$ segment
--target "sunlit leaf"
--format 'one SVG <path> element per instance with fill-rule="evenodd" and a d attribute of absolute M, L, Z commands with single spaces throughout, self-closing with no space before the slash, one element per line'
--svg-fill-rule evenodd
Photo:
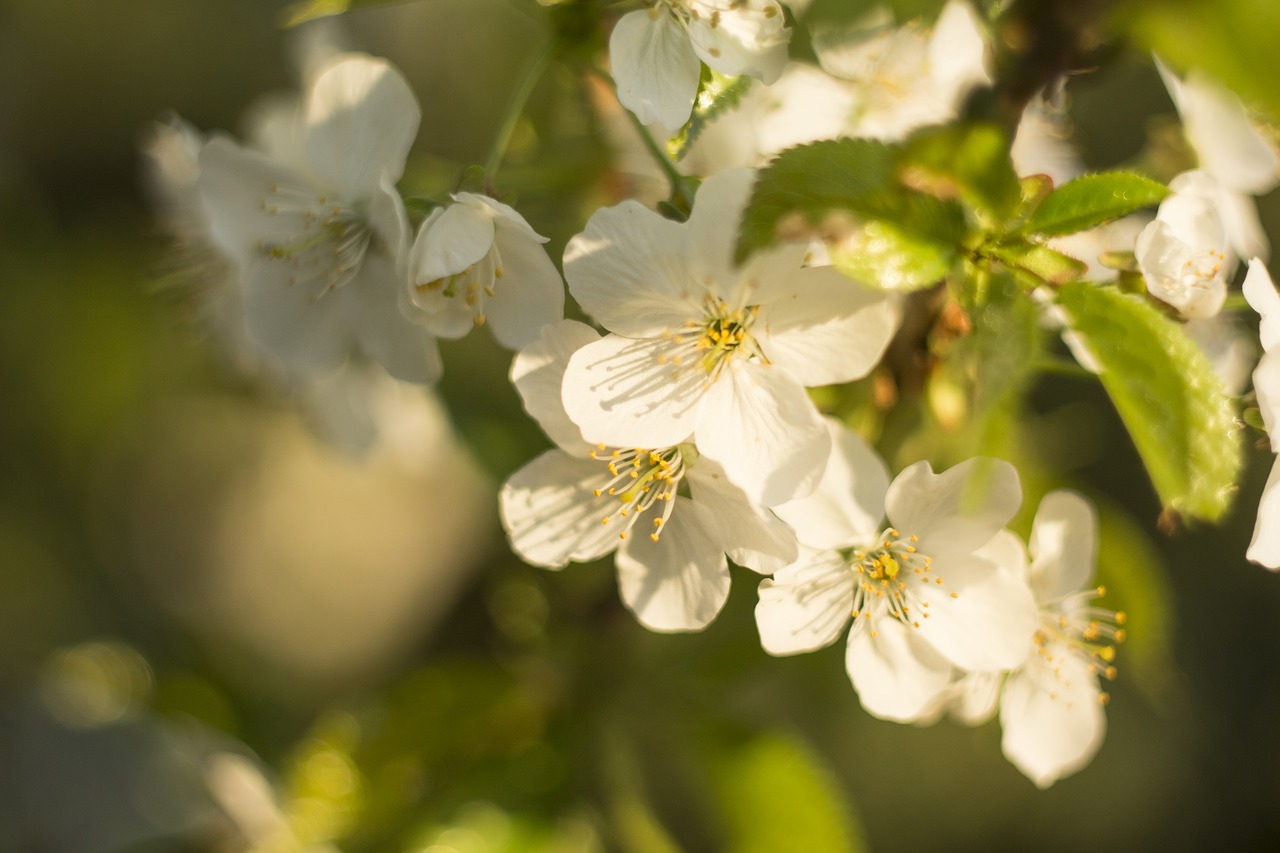
<path fill-rule="evenodd" d="M 906 143 L 899 168 L 903 180 L 911 186 L 944 198 L 958 197 L 979 213 L 990 224 L 1002 223 L 1013 214 L 1021 200 L 1021 189 L 1009 153 L 1009 139 L 998 126 L 986 124 L 964 124 L 929 128 L 916 134 Z"/>
<path fill-rule="evenodd" d="M 749 76 L 729 77 L 719 74 L 704 66 L 702 76 L 690 120 L 676 137 L 668 143 L 669 154 L 678 162 L 685 157 L 705 129 L 720 116 L 737 108 L 754 81 Z"/>
<path fill-rule="evenodd" d="M 1067 235 L 1090 229 L 1122 217 L 1143 208 L 1156 205 L 1168 195 L 1168 189 L 1159 183 L 1137 174 L 1124 172 L 1109 172 L 1083 176 L 1067 182 L 1050 193 L 1035 210 L 1023 227 L 1023 232 L 1051 236 Z"/>
<path fill-rule="evenodd" d="M 1138 296 L 1086 283 L 1073 283 L 1058 289 L 1058 303 L 1070 314 L 1070 325 L 1082 335 L 1103 369 L 1100 378 L 1128 430 L 1162 501 L 1176 510 L 1213 522 L 1228 509 L 1243 458 L 1232 409 L 1206 356 L 1181 327 Z"/>
<path fill-rule="evenodd" d="M 852 279 L 888 290 L 907 291 L 932 285 L 945 277 L 957 258 L 956 247 L 921 238 L 883 221 L 872 221 L 861 227 L 853 229 L 837 243 L 830 246 L 830 257 L 833 265 Z"/>
<path fill-rule="evenodd" d="M 785 849 L 811 853 L 856 853 L 867 849 L 863 833 L 844 792 L 839 789 L 833 775 L 805 745 L 792 738 L 772 735 L 759 737 L 740 748 L 718 757 L 714 772 L 715 791 L 726 826 L 727 849 L 743 853 L 776 853 Z"/>

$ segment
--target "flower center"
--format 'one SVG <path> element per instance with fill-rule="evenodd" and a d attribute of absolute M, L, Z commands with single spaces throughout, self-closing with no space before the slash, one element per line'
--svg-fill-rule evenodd
<path fill-rule="evenodd" d="M 421 294 L 436 294 L 449 299 L 460 297 L 472 313 L 475 325 L 480 326 L 486 322 L 485 301 L 496 296 L 497 281 L 503 278 L 505 274 L 501 256 L 495 241 L 483 258 L 460 272 L 449 276 L 417 284 L 416 289 Z"/>
<path fill-rule="evenodd" d="M 622 524 L 618 537 L 625 540 L 640 516 L 658 502 L 662 502 L 661 515 L 653 519 L 654 530 L 648 535 L 656 543 L 673 510 L 677 490 L 686 470 L 685 456 L 694 452 L 690 447 L 681 446 L 652 450 L 638 448 L 609 450 L 602 444 L 590 453 L 591 458 L 606 462 L 610 479 L 593 492 L 598 497 L 611 496 L 617 499 L 617 503 L 601 522 L 610 525 L 615 519 Z"/>
<path fill-rule="evenodd" d="M 263 241 L 258 248 L 268 260 L 289 264 L 289 284 L 305 283 L 315 286 L 310 298 L 317 300 L 328 292 L 346 284 L 356 275 L 371 242 L 372 233 L 363 210 L 358 206 L 344 204 L 312 191 L 272 182 L 260 206 L 261 210 L 273 216 L 293 216 L 299 221 L 300 232 L 281 241 Z"/>
<path fill-rule="evenodd" d="M 1116 654 L 1116 646 L 1124 642 L 1127 635 L 1123 626 L 1127 620 L 1126 613 L 1093 606 L 1091 600 L 1106 595 L 1105 586 L 1079 592 L 1043 604 L 1040 614 L 1041 623 L 1034 637 L 1038 660 L 1042 667 L 1058 677 L 1060 655 L 1072 654 L 1086 662 L 1091 672 L 1112 681 L 1118 672 L 1113 664 Z M 1109 698 L 1106 693 L 1100 693 L 1100 701 L 1106 702 Z"/>
<path fill-rule="evenodd" d="M 929 615 L 929 601 L 919 601 L 919 595 L 913 592 L 913 583 L 942 585 L 944 580 L 933 572 L 931 557 L 919 553 L 916 546 L 919 538 L 914 535 L 904 536 L 894 528 L 888 528 L 879 538 L 878 548 L 853 550 L 849 567 L 858 574 L 852 610 L 855 628 L 860 617 L 865 620 L 886 616 L 918 630 Z M 878 636 L 873 627 L 870 636 Z M 951 597 L 956 599 L 958 593 L 952 592 Z"/>
<path fill-rule="evenodd" d="M 708 297 L 704 304 L 704 316 L 698 320 L 688 322 L 678 331 L 664 333 L 663 337 L 670 345 L 659 350 L 657 359 L 660 364 L 685 365 L 698 365 L 713 381 L 730 358 L 757 356 L 763 360 L 764 356 L 750 331 L 760 308 L 756 305 L 732 309 L 720 298 Z"/>

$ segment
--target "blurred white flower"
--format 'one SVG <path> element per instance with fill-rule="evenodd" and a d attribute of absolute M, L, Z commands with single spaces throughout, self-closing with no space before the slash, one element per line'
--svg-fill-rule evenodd
<path fill-rule="evenodd" d="M 559 396 L 567 362 L 574 351 L 600 339 L 591 327 L 567 320 L 545 326 L 538 341 L 515 356 L 511 377 L 529 412 L 560 447 L 544 453 L 511 476 L 500 493 L 501 516 L 514 550 L 532 564 L 559 569 L 571 561 L 589 561 L 615 551 L 621 598 L 642 624 L 655 631 L 701 630 L 718 614 L 727 597 L 730 580 L 726 558 L 766 574 L 796 558 L 794 533 L 767 510 L 753 503 L 725 478 L 722 468 L 686 443 L 650 449 L 591 447 L 564 413 Z"/>
<path fill-rule="evenodd" d="M 422 224 L 410 254 L 408 281 L 402 306 L 407 315 L 441 338 L 459 338 L 472 328 L 488 321 L 498 342 L 509 349 L 519 349 L 533 342 L 542 326 L 563 317 L 564 293 L 561 277 L 542 246 L 548 239 L 537 234 L 516 210 L 493 199 L 469 193 L 457 193 L 452 205 L 434 210 Z"/>
<path fill-rule="evenodd" d="M 949 685 L 955 668 L 983 671 L 1005 669 L 1020 663 L 1036 624 L 1035 604 L 1025 582 L 980 553 L 1018 509 L 1022 496 L 1016 472 L 1006 461 L 973 458 L 936 476 L 926 461 L 907 467 L 890 485 L 884 463 L 857 435 L 830 421 L 835 448 L 826 473 L 815 494 L 777 507 L 778 515 L 794 527 L 801 544 L 801 558 L 761 583 L 756 617 L 763 647 L 772 654 L 796 654 L 831 644 L 852 618 L 845 667 L 862 704 L 874 716 L 899 721 L 918 721 L 930 714 Z M 877 528 L 885 516 L 890 526 Z"/>
<path fill-rule="evenodd" d="M 287 132 L 275 142 L 290 152 L 262 153 L 220 136 L 209 141 L 201 150 L 199 186 L 214 238 L 242 268 L 246 326 L 255 342 L 295 373 L 312 374 L 334 370 L 354 351 L 371 357 L 400 380 L 432 382 L 441 370 L 433 338 L 401 314 L 397 302 L 408 235 L 407 217 L 395 188 L 418 127 L 420 111 L 406 80 L 385 61 L 357 53 L 337 56 L 318 73 L 298 118 L 296 145 L 290 145 Z"/>
<path fill-rule="evenodd" d="M 1251 260 L 1243 288 L 1244 296 L 1261 317 L 1260 338 L 1264 353 L 1253 373 L 1253 382 L 1259 408 L 1274 452 L 1280 453 L 1280 299 L 1270 275 L 1262 261 L 1256 258 Z M 1280 569 L 1280 457 L 1278 457 L 1269 476 L 1261 498 L 1252 539 L 1246 554 L 1247 559 L 1273 570 Z"/>
<path fill-rule="evenodd" d="M 1261 257 L 1265 260 L 1269 252 L 1269 242 L 1259 220 L 1255 203 L 1249 196 L 1266 194 L 1280 184 L 1280 159 L 1272 145 L 1250 120 L 1243 103 L 1232 92 L 1194 68 L 1181 79 L 1157 59 L 1156 64 L 1182 121 L 1185 135 L 1200 160 L 1200 169 L 1213 180 L 1206 187 L 1223 221 L 1228 240 L 1240 257 Z"/>
<path fill-rule="evenodd" d="M 646 0 L 647 9 L 630 12 L 619 20 L 610 36 L 610 61 L 619 101 L 645 124 L 658 123 L 672 133 L 688 121 L 698 86 L 702 63 L 725 76 L 748 75 L 769 84 L 776 80 L 785 64 L 790 30 L 785 27 L 782 7 L 773 0 Z"/>
<path fill-rule="evenodd" d="M 854 101 L 844 129 L 848 134 L 891 141 L 901 139 L 919 127 L 944 123 L 956 117 L 965 98 L 974 88 L 991 83 L 985 32 L 968 0 L 949 0 L 932 27 L 915 19 L 896 27 L 891 9 L 877 5 L 850 28 L 815 32 L 814 49 L 825 72 L 848 82 Z"/>
<path fill-rule="evenodd" d="M 1135 246 L 1135 255 L 1150 294 L 1172 306 L 1188 319 L 1201 319 L 1217 315 L 1226 297 L 1227 279 L 1234 269 L 1235 256 L 1227 240 L 1226 230 L 1213 196 L 1216 185 L 1212 178 L 1201 170 L 1179 174 L 1169 184 L 1172 194 L 1161 203 L 1155 220 L 1148 224 L 1138 236 Z"/>
<path fill-rule="evenodd" d="M 576 301 L 614 334 L 580 348 L 569 362 L 562 395 L 566 410 L 588 441 L 627 447 L 668 447 L 693 440 L 700 454 L 722 464 L 729 479 L 753 500 L 771 506 L 812 490 L 821 475 L 830 447 L 827 431 L 803 388 L 846 382 L 866 374 L 876 364 L 898 324 L 898 305 L 888 294 L 857 284 L 831 268 L 801 268 L 807 247 L 795 244 L 755 255 L 740 269 L 731 262 L 738 224 L 755 176 L 748 169 L 717 173 L 700 187 L 689 222 L 672 222 L 631 201 L 597 212 L 566 248 L 565 274 Z"/>

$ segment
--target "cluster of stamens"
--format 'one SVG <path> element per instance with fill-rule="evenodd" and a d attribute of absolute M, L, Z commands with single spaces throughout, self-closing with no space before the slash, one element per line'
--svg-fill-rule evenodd
<path fill-rule="evenodd" d="M 918 609 L 912 610 L 911 582 L 942 585 L 944 580 L 933 572 L 932 558 L 919 553 L 916 546 L 919 537 L 913 535 L 903 536 L 897 529 L 889 528 L 882 534 L 878 547 L 868 550 L 859 549 L 853 552 L 850 566 L 857 574 L 852 611 L 855 622 L 859 617 L 870 619 L 874 613 L 886 615 L 918 630 L 922 624 L 921 620 L 929 618 L 929 602 L 921 602 Z M 871 637 L 877 636 L 877 632 L 872 628 Z M 956 598 L 959 594 L 952 592 L 951 597 Z"/>
<path fill-rule="evenodd" d="M 289 264 L 289 284 L 316 283 L 320 286 L 310 295 L 313 301 L 352 280 L 358 271 L 370 244 L 372 234 L 365 218 L 358 209 L 305 189 L 272 183 L 268 187 L 266 197 L 258 204 L 261 210 L 272 216 L 301 216 L 301 232 L 285 241 L 263 241 L 258 248 L 267 259 Z"/>
<path fill-rule="evenodd" d="M 593 492 L 598 497 L 609 495 L 616 498 L 619 503 L 610 513 L 602 518 L 602 524 L 612 524 L 616 518 L 621 524 L 619 539 L 626 539 L 639 516 L 658 502 L 662 503 L 661 515 L 653 519 L 654 530 L 648 536 L 657 542 L 673 510 L 678 486 L 685 472 L 685 465 L 682 451 L 677 446 L 659 450 L 635 449 L 616 449 L 609 451 L 603 443 L 590 453 L 591 458 L 606 462 L 611 479 Z"/>
<path fill-rule="evenodd" d="M 1226 262 L 1226 256 L 1224 252 L 1211 249 L 1204 254 L 1196 256 L 1185 261 L 1181 269 L 1180 282 L 1183 286 L 1191 288 L 1200 287 L 1207 283 L 1211 283 L 1222 274 L 1223 267 Z"/>
<path fill-rule="evenodd" d="M 718 28 L 721 24 L 724 14 L 751 13 L 756 10 L 749 9 L 747 0 L 724 0 L 715 6 L 705 0 L 700 5 L 687 0 L 643 0 L 649 7 L 649 16 L 654 19 L 667 11 L 682 23 L 687 24 L 690 19 L 699 21 L 704 18 L 704 8 L 711 7 L 709 13 L 705 15 L 707 25 L 712 29 Z M 775 5 L 767 5 L 758 12 L 764 19 L 771 19 L 779 15 L 779 8 Z M 711 47 L 708 52 L 715 58 L 721 54 L 719 48 Z"/>
<path fill-rule="evenodd" d="M 504 277 L 505 271 L 495 242 L 484 258 L 456 274 L 416 284 L 416 289 L 421 293 L 437 293 L 449 299 L 459 296 L 472 312 L 475 325 L 480 326 L 485 323 L 484 300 L 496 296 L 496 281 Z"/>
<path fill-rule="evenodd" d="M 668 364 L 678 367 L 695 365 L 704 370 L 710 380 L 714 380 L 728 360 L 735 357 L 764 357 L 750 331 L 760 308 L 755 305 L 732 309 L 721 299 L 708 297 L 704 304 L 704 316 L 698 320 L 688 322 L 678 331 L 664 333 L 662 337 L 669 344 L 658 352 L 657 359 L 660 364 Z"/>
<path fill-rule="evenodd" d="M 1034 638 L 1041 664 L 1058 677 L 1060 673 L 1060 655 L 1055 655 L 1054 649 L 1067 649 L 1069 654 L 1075 655 L 1086 661 L 1091 673 L 1113 681 L 1118 673 L 1115 666 L 1116 646 L 1124 642 L 1126 638 L 1125 624 L 1128 619 L 1123 611 L 1115 611 L 1093 606 L 1088 602 L 1106 594 L 1105 587 L 1098 587 L 1070 595 L 1045 605 L 1041 612 L 1041 625 Z M 1105 704 L 1109 699 L 1108 693 L 1100 692 L 1098 700 Z"/>

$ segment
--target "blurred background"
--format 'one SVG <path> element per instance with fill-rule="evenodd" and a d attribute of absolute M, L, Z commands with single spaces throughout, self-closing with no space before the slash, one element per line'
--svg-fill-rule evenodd
<path fill-rule="evenodd" d="M 392 389 L 378 399 L 392 425 L 361 453 L 321 440 L 306 410 L 278 389 L 238 373 L 198 320 L 201 300 L 147 202 L 139 151 L 153 124 L 175 112 L 202 130 L 239 132 L 247 105 L 268 92 L 296 90 L 308 50 L 326 42 L 386 56 L 406 72 L 424 108 L 422 125 L 404 185 L 447 193 L 465 166 L 483 159 L 521 69 L 547 36 L 548 11 L 529 0 L 431 0 L 373 8 L 283 31 L 280 4 L 258 0 L 0 0 L 0 851 L 22 853 L 281 850 L 442 851 L 1275 849 L 1280 832 L 1280 579 L 1242 559 L 1272 454 L 1252 449 L 1235 510 L 1222 526 L 1159 530 L 1160 506 L 1123 428 L 1097 383 L 1053 376 L 1039 380 L 1009 444 L 1033 494 L 1068 484 L 1096 498 L 1104 515 L 1102 576 L 1131 618 L 1102 751 L 1087 769 L 1041 793 L 1001 757 L 999 725 L 912 727 L 876 721 L 862 712 L 843 672 L 842 648 L 781 660 L 760 651 L 753 622 L 755 575 L 737 570 L 727 610 L 703 634 L 665 637 L 643 631 L 618 602 L 611 560 L 548 574 L 511 556 L 496 518 L 496 484 L 547 445 L 506 380 L 509 357 L 484 334 L 444 344 L 445 378 L 434 394 Z M 1155 44 L 1182 64 L 1199 49 L 1228 77 L 1280 36 L 1265 0 L 1068 4 L 1097 23 L 1099 68 L 1068 83 L 1079 151 L 1091 168 L 1159 165 L 1178 156 L 1174 110 L 1143 48 Z M 589 214 L 634 186 L 612 168 L 597 91 L 553 65 L 516 130 L 500 186 L 558 255 Z M 1261 200 L 1272 243 L 1280 237 L 1280 197 Z M 899 468 L 921 442 L 905 442 L 891 464 Z M 584 45 L 601 47 L 605 30 L 587 28 Z"/>

